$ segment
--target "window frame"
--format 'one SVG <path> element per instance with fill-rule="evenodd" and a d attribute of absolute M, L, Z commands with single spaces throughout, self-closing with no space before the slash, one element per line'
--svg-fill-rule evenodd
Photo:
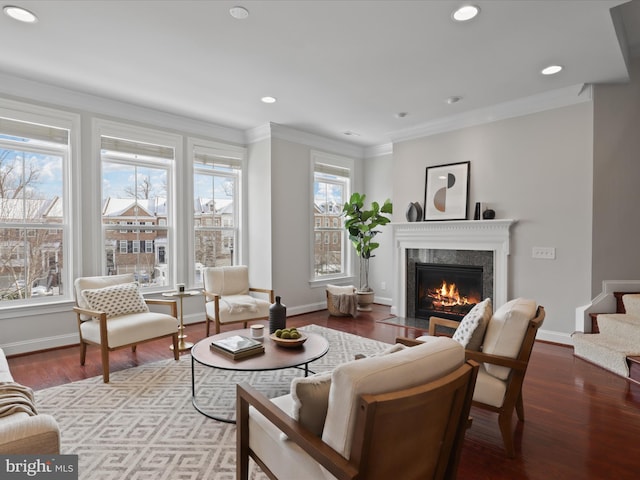
<path fill-rule="evenodd" d="M 0 319 L 31 314 L 42 311 L 54 312 L 66 308 L 64 305 L 73 300 L 73 279 L 75 279 L 82 263 L 72 254 L 81 243 L 80 223 L 76 220 L 80 218 L 81 202 L 76 200 L 81 199 L 81 180 L 71 174 L 80 170 L 81 118 L 79 114 L 7 99 L 0 97 L 0 116 L 9 119 L 68 130 L 68 141 L 66 151 L 63 156 L 62 176 L 63 214 L 63 222 L 56 225 L 54 230 L 62 230 L 62 254 L 64 261 L 60 274 L 59 281 L 62 288 L 60 295 L 35 297 L 7 302 L 0 302 Z M 30 150 L 37 146 L 29 145 Z M 50 225 L 46 230 L 52 230 Z M 51 307 L 58 304 L 61 307 Z"/>
<path fill-rule="evenodd" d="M 182 253 L 183 249 L 178 248 L 180 241 L 176 232 L 180 231 L 180 214 L 176 216 L 176 212 L 184 211 L 184 200 L 177 195 L 175 186 L 179 184 L 180 170 L 183 166 L 183 136 L 162 130 L 147 128 L 99 118 L 92 118 L 92 132 L 93 154 L 97 164 L 94 175 L 98 186 L 99 195 L 93 195 L 95 218 L 93 218 L 92 232 L 95 236 L 93 242 L 94 248 L 101 252 L 105 250 L 104 234 L 106 230 L 118 231 L 102 223 L 102 200 L 103 194 L 102 183 L 103 179 L 102 172 L 103 168 L 102 147 L 102 137 L 119 138 L 136 142 L 145 143 L 167 147 L 173 149 L 173 159 L 167 162 L 167 179 L 166 186 L 167 216 L 169 221 L 159 221 L 154 230 L 165 230 L 167 237 L 166 254 L 170 255 L 167 263 L 166 284 L 154 286 L 145 287 L 144 293 L 153 293 L 167 290 L 169 286 L 174 285 L 179 277 L 178 268 L 185 260 Z M 91 270 L 97 275 L 107 275 L 106 253 L 92 258 Z M 139 222 L 135 225 L 129 221 L 128 229 L 144 234 L 148 228 Z M 161 168 L 154 166 L 153 162 L 140 161 L 139 165 L 144 164 L 153 168 Z M 121 163 L 134 165 L 137 163 L 124 161 Z M 161 256 L 158 250 L 157 257 Z"/>
<path fill-rule="evenodd" d="M 185 230 L 188 234 L 186 239 L 187 243 L 188 261 L 184 263 L 187 267 L 184 278 L 189 279 L 185 282 L 188 287 L 203 288 L 203 282 L 197 271 L 196 262 L 196 230 L 212 230 L 224 232 L 231 230 L 235 231 L 234 235 L 232 265 L 242 264 L 245 257 L 244 251 L 246 244 L 246 223 L 245 204 L 247 173 L 247 148 L 243 147 L 194 137 L 187 137 L 187 149 L 188 167 L 185 171 L 185 179 L 189 179 L 189 189 L 184 191 L 184 196 L 190 200 L 192 206 L 184 216 L 187 223 Z M 193 204 L 195 200 L 194 183 L 197 169 L 196 152 L 214 157 L 229 158 L 238 162 L 239 166 L 234 183 L 234 199 L 237 203 L 234 207 L 234 213 L 233 218 L 234 226 L 230 228 L 222 224 L 217 227 L 204 225 L 204 222 L 196 222 L 194 215 L 194 208 Z M 202 170 L 203 174 L 212 171 L 208 170 Z M 224 234 L 221 242 L 226 243 Z M 230 176 L 227 172 L 222 174 Z"/>
<path fill-rule="evenodd" d="M 310 156 L 310 215 L 309 224 L 310 232 L 309 239 L 310 245 L 309 268 L 309 283 L 310 287 L 322 286 L 335 282 L 354 282 L 354 261 L 352 250 L 349 246 L 347 230 L 343 231 L 341 246 L 342 272 L 337 274 L 315 275 L 315 244 L 316 234 L 320 233 L 324 243 L 324 234 L 316 230 L 316 226 L 322 227 L 322 221 L 318 222 L 315 217 L 315 179 L 318 165 L 325 165 L 348 170 L 348 176 L 345 176 L 344 195 L 343 202 L 348 200 L 354 188 L 355 176 L 355 160 L 352 158 L 320 151 L 312 150 Z M 339 228 L 343 229 L 344 222 L 340 221 Z M 334 228 L 330 223 L 329 228 Z"/>

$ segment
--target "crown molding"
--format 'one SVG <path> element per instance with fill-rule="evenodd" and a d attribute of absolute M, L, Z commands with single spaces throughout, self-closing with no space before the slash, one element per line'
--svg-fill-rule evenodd
<path fill-rule="evenodd" d="M 393 143 L 388 143 L 369 147 L 366 147 L 364 154 L 365 158 L 373 158 L 388 155 L 393 155 Z"/>
<path fill-rule="evenodd" d="M 102 115 L 131 122 L 132 121 L 193 135 L 198 135 L 242 145 L 244 141 L 244 133 L 240 130 L 192 118 L 92 94 L 86 93 L 36 81 L 31 79 L 0 73 L 0 93 L 8 95 L 27 103 L 37 102 L 53 108 L 60 107 L 88 113 L 92 115 Z"/>
<path fill-rule="evenodd" d="M 275 138 L 308 146 L 321 150 L 346 156 L 360 159 L 365 157 L 365 151 L 364 147 L 337 140 L 332 139 L 318 135 L 271 122 L 271 123 L 256 127 L 245 131 L 245 143 L 250 144 L 268 138 Z"/>
<path fill-rule="evenodd" d="M 579 84 L 523 98 L 512 101 L 443 118 L 411 128 L 389 134 L 394 143 L 420 138 L 479 125 L 517 117 L 591 101 L 592 97 L 592 86 L 588 84 Z"/>

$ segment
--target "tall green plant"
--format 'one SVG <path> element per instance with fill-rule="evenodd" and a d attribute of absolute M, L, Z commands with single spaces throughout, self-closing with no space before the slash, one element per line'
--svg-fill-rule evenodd
<path fill-rule="evenodd" d="M 376 256 L 371 253 L 379 247 L 379 243 L 373 241 L 374 237 L 381 231 L 377 228 L 387 224 L 392 220 L 384 214 L 392 214 L 392 203 L 388 198 L 381 207 L 377 202 L 372 202 L 370 208 L 366 210 L 364 204 L 366 195 L 357 193 L 353 193 L 348 202 L 344 203 L 342 215 L 346 218 L 345 227 L 349 234 L 349 239 L 356 250 L 360 260 L 360 291 L 372 291 L 368 284 L 369 276 L 369 258 Z"/>

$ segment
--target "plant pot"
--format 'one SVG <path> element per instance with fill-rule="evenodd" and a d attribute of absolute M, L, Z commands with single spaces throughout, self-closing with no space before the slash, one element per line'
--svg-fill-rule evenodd
<path fill-rule="evenodd" d="M 374 298 L 375 294 L 372 290 L 367 292 L 356 291 L 357 302 L 358 304 L 357 311 L 373 311 L 371 306 L 374 302 Z"/>

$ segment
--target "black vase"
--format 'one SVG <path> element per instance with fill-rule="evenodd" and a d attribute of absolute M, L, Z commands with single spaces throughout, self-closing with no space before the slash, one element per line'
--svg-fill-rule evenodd
<path fill-rule="evenodd" d="M 286 328 L 286 306 L 281 303 L 281 297 L 276 295 L 276 302 L 270 306 L 269 311 L 269 328 L 270 334 L 274 333 L 277 330 Z"/>

